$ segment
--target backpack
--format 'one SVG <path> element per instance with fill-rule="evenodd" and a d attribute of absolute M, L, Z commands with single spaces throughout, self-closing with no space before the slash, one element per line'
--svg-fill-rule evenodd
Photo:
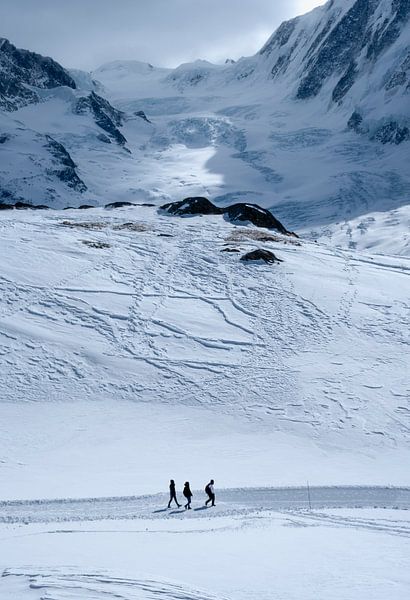
<path fill-rule="evenodd" d="M 210 495 L 211 491 L 210 490 L 209 484 L 208 483 L 205 487 L 205 490 L 206 494 Z"/>

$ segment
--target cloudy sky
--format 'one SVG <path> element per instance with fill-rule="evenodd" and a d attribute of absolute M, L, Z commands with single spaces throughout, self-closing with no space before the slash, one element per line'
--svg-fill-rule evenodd
<path fill-rule="evenodd" d="M 199 58 L 220 62 L 228 57 L 234 58 L 255 53 L 282 21 L 305 12 L 322 3 L 325 0 L 0 0 L 0 37 L 6 37 L 15 44 L 51 56 L 66 66 L 90 70 L 105 62 L 117 59 L 133 59 L 150 62 L 159 66 L 173 66 Z"/>

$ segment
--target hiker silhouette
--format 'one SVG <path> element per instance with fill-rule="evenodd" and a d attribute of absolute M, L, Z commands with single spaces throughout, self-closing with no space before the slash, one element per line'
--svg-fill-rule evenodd
<path fill-rule="evenodd" d="M 211 506 L 215 506 L 215 496 L 214 485 L 214 481 L 212 478 L 209 483 L 205 486 L 205 491 L 208 496 L 208 498 L 205 503 L 206 507 L 211 501 Z"/>
<path fill-rule="evenodd" d="M 190 485 L 189 482 L 185 482 L 183 493 L 184 497 L 187 499 L 187 503 L 184 506 L 185 509 L 191 509 L 191 499 L 193 495 L 190 489 Z"/>
<path fill-rule="evenodd" d="M 180 507 L 181 505 L 178 501 L 177 499 L 176 492 L 175 482 L 172 478 L 170 481 L 169 489 L 170 493 L 170 497 L 168 505 L 168 508 L 172 507 L 171 506 L 172 501 L 174 500 L 177 506 Z"/>

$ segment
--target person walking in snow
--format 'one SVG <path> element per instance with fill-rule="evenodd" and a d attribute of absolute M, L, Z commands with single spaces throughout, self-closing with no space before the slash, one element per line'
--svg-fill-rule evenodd
<path fill-rule="evenodd" d="M 185 482 L 183 493 L 184 496 L 187 500 L 187 502 L 184 507 L 186 509 L 191 509 L 191 499 L 193 495 L 190 489 L 190 485 L 189 482 Z"/>
<path fill-rule="evenodd" d="M 211 506 L 215 506 L 215 496 L 214 485 L 214 481 L 212 478 L 209 483 L 205 486 L 205 491 L 208 496 L 208 500 L 206 500 L 205 505 L 207 506 L 209 502 L 211 502 Z"/>
<path fill-rule="evenodd" d="M 171 506 L 172 501 L 174 500 L 178 508 L 179 507 L 182 505 L 178 503 L 178 501 L 176 495 L 175 481 L 172 478 L 170 481 L 169 489 L 170 493 L 170 497 L 168 505 L 168 508 L 172 507 Z"/>

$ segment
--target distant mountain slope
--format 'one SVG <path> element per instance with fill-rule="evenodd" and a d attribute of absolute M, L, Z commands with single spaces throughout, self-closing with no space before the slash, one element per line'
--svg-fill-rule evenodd
<path fill-rule="evenodd" d="M 92 162 L 94 153 L 104 152 L 105 147 L 113 142 L 125 149 L 127 141 L 121 132 L 123 114 L 95 92 L 98 85 L 79 90 L 74 78 L 60 65 L 51 59 L 25 50 L 18 49 L 5 39 L 0 39 L 0 201 L 21 201 L 60 206 L 66 204 L 82 204 L 88 187 L 82 178 L 89 179 L 92 174 L 82 160 L 80 165 L 72 159 L 70 152 L 77 153 L 79 145 L 87 147 Z M 77 166 L 83 172 L 81 177 L 77 172 Z M 83 76 L 81 83 L 87 81 Z"/>
<path fill-rule="evenodd" d="M 410 139 L 409 119 L 410 63 L 410 34 L 409 30 L 410 0 L 333 0 L 314 11 L 307 17 L 300 17 L 282 24 L 260 52 L 261 57 L 268 63 L 271 77 L 275 80 L 286 78 L 294 81 L 295 97 L 300 100 L 311 99 L 321 94 L 325 100 L 334 104 L 345 104 L 349 107 L 357 103 L 356 112 L 362 107 L 369 117 L 384 118 L 391 116 L 390 131 L 385 127 L 387 123 L 379 124 L 382 131 L 372 131 L 374 138 L 384 142 L 398 143 Z M 397 122 L 396 117 L 404 123 Z"/>
<path fill-rule="evenodd" d="M 16 110 L 22 106 L 39 101 L 39 97 L 35 90 L 30 88 L 51 89 L 60 86 L 65 86 L 75 89 L 76 85 L 73 79 L 58 63 L 51 59 L 25 50 L 18 49 L 4 38 L 0 38 L 0 108 L 7 110 Z"/>
<path fill-rule="evenodd" d="M 218 66 L 202 60 L 169 70 L 136 61 L 113 61 L 90 74 L 66 70 L 52 61 L 15 48 L 4 39 L 0 48 L 0 101 L 3 112 L 11 111 L 22 126 L 57 140 L 71 156 L 88 191 L 81 196 L 66 188 L 49 194 L 50 181 L 39 173 L 36 192 L 30 195 L 24 182 L 24 170 L 14 175 L 0 170 L 0 186 L 28 198 L 42 196 L 54 206 L 77 205 L 86 201 L 96 205 L 119 200 L 147 200 L 162 204 L 189 196 L 205 196 L 223 206 L 244 201 L 268 207 L 293 230 L 314 235 L 335 235 L 338 243 L 366 248 L 367 237 L 372 248 L 377 238 L 376 223 L 391 223 L 394 237 L 396 214 L 407 214 L 410 192 L 408 161 L 410 142 L 410 0 L 332 0 L 310 12 L 282 24 L 256 55 Z M 397 252 L 404 252 L 408 245 L 401 228 L 397 238 Z M 3 145 L 0 152 L 7 152 L 12 146 Z M 351 222 L 354 231 L 344 226 Z"/>

